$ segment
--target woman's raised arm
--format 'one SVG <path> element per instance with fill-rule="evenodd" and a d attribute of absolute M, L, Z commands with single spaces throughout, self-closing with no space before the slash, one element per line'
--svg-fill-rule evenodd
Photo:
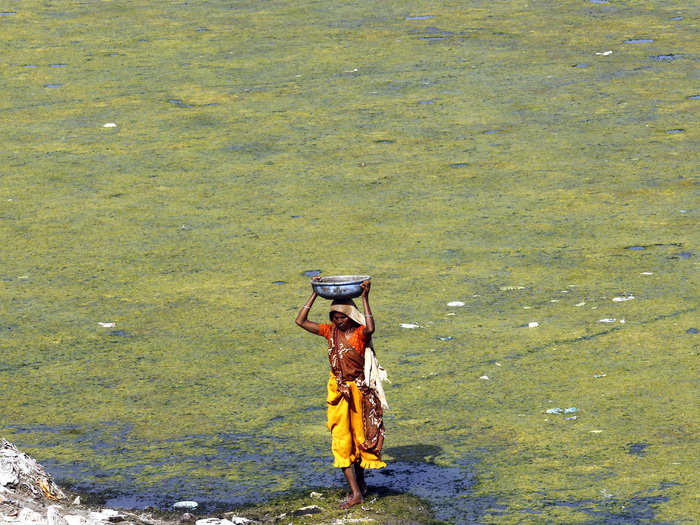
<path fill-rule="evenodd" d="M 367 280 L 362 282 L 361 286 L 362 288 L 362 296 L 363 306 L 365 318 L 365 336 L 369 337 L 374 333 L 375 329 L 375 325 L 369 303 L 369 294 L 371 286 L 371 281 Z"/>
<path fill-rule="evenodd" d="M 307 319 L 309 312 L 318 294 L 314 291 L 310 297 L 307 301 L 304 306 L 302 306 L 297 316 L 295 321 L 297 325 L 311 333 L 318 335 L 319 333 L 319 324 L 314 322 Z"/>

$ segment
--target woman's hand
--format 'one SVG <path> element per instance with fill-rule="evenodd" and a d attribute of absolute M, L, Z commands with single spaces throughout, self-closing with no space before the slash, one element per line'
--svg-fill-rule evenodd
<path fill-rule="evenodd" d="M 370 280 L 366 280 L 361 283 L 362 293 L 361 297 L 368 297 L 369 295 L 370 290 L 371 286 L 371 282 Z"/>

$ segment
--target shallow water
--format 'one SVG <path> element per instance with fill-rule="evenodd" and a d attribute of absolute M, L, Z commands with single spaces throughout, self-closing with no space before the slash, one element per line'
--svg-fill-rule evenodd
<path fill-rule="evenodd" d="M 430 500 L 447 519 L 495 523 L 622 521 L 682 523 L 691 519 L 698 424 L 684 408 L 696 406 L 697 228 L 696 160 L 698 139 L 696 9 L 664 3 L 574 2 L 474 2 L 460 6 L 397 2 L 344 4 L 311 2 L 104 3 L 94 6 L 26 0 L 7 6 L 0 27 L 8 44 L 3 53 L 0 184 L 0 334 L 1 434 L 37 456 L 61 480 L 122 502 L 167 505 L 182 496 L 210 505 L 241 503 L 298 488 L 343 484 L 330 465 L 323 409 L 327 368 L 324 343 L 293 326 L 295 314 L 310 292 L 310 274 L 372 274 L 377 351 L 390 376 L 386 472 L 372 475 L 386 490 L 409 490 Z M 554 407 L 577 407 L 576 420 L 545 412 Z M 328 303 L 319 300 L 310 317 L 323 320 Z M 630 454 L 631 444 L 645 444 L 644 454 Z"/>

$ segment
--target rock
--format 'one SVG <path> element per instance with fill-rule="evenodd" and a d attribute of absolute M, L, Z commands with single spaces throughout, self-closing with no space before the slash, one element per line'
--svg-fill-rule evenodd
<path fill-rule="evenodd" d="M 91 522 L 100 523 L 115 523 L 120 522 L 125 520 L 126 518 L 117 511 L 112 509 L 104 509 L 98 512 L 90 512 L 89 519 Z"/>
<path fill-rule="evenodd" d="M 66 515 L 62 518 L 66 521 L 68 525 L 86 525 L 88 524 L 88 520 L 84 516 L 78 515 Z"/>
<path fill-rule="evenodd" d="M 59 510 L 61 507 L 54 505 L 48 507 L 46 515 L 47 519 L 48 525 L 68 525 L 68 523 L 65 519 L 61 514 Z"/>
<path fill-rule="evenodd" d="M 188 512 L 186 512 L 180 517 L 180 522 L 183 523 L 191 522 L 195 520 L 195 516 Z"/>
<path fill-rule="evenodd" d="M 17 517 L 18 522 L 24 525 L 46 525 L 47 523 L 43 516 L 37 512 L 31 509 L 27 508 L 23 508 L 19 513 Z"/>
<path fill-rule="evenodd" d="M 303 516 L 315 514 L 319 513 L 322 511 L 320 507 L 316 505 L 310 505 L 296 510 L 291 512 L 291 515 L 296 516 Z"/>

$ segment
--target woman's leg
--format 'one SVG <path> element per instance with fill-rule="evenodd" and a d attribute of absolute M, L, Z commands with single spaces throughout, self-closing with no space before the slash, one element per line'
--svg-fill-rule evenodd
<path fill-rule="evenodd" d="M 363 502 L 363 496 L 357 481 L 354 464 L 347 467 L 342 468 L 343 473 L 351 489 L 351 493 L 347 499 L 341 503 L 340 508 L 342 509 L 346 509 L 352 506 Z"/>
<path fill-rule="evenodd" d="M 355 475 L 359 489 L 363 497 L 367 494 L 367 487 L 365 481 L 365 476 L 364 469 L 358 461 L 353 464 L 355 472 Z"/>

